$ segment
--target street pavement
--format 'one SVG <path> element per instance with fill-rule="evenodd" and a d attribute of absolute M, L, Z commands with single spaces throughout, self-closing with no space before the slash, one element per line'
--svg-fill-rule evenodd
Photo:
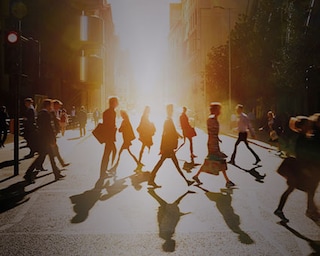
<path fill-rule="evenodd" d="M 25 148 L 20 150 L 19 176 L 13 176 L 13 143 L 8 143 L 0 152 L 0 255 L 149 255 L 237 255 L 320 255 L 320 234 L 318 225 L 305 216 L 307 198 L 305 193 L 297 190 L 290 195 L 284 211 L 290 221 L 287 225 L 281 224 L 273 212 L 277 206 L 281 195 L 286 188 L 286 180 L 275 172 L 283 159 L 276 155 L 276 150 L 268 144 L 252 140 L 251 146 L 261 158 L 261 164 L 257 166 L 253 165 L 255 159 L 242 143 L 239 147 L 235 165 L 228 165 L 228 176 L 237 185 L 232 189 L 226 189 L 222 173 L 218 176 L 202 173 L 199 177 L 204 183 L 200 186 L 188 186 L 178 173 L 170 159 L 166 160 L 157 174 L 156 182 L 163 187 L 153 190 L 148 190 L 147 181 L 151 170 L 159 158 L 159 147 L 162 129 L 162 120 L 159 120 L 153 146 L 149 152 L 145 151 L 143 158 L 143 172 L 138 175 L 134 172 L 136 164 L 127 151 L 123 151 L 115 176 L 99 180 L 99 171 L 103 148 L 91 134 L 93 124 L 89 122 L 87 136 L 79 137 L 79 130 L 68 130 L 64 137 L 59 137 L 58 142 L 61 153 L 66 162 L 72 162 L 63 172 L 65 178 L 55 182 L 49 161 L 45 161 L 45 167 L 50 171 L 38 173 L 35 184 L 26 185 L 23 180 L 24 172 L 33 159 L 22 159 L 29 151 Z M 207 153 L 207 134 L 198 128 L 197 135 L 194 139 L 195 166 L 190 166 L 189 149 L 188 141 L 177 153 L 180 166 L 186 168 L 182 171 L 190 180 L 200 167 Z M 222 140 L 221 149 L 230 157 L 236 138 L 229 135 L 220 135 Z M 138 156 L 140 144 L 136 139 L 131 148 L 133 153 Z M 117 134 L 117 147 L 121 147 L 121 134 Z M 318 203 L 320 199 L 319 188 L 314 199 Z M 133 126 L 137 128 L 137 120 L 133 120 Z"/>

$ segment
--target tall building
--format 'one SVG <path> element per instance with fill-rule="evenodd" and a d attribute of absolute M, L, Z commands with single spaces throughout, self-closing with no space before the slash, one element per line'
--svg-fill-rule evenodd
<path fill-rule="evenodd" d="M 205 79 L 205 67 L 207 63 L 207 56 L 211 48 L 226 44 L 228 40 L 230 31 L 231 31 L 237 19 L 239 14 L 247 12 L 251 4 L 251 0 L 227 0 L 223 1 L 205 0 L 181 0 L 182 3 L 170 4 L 170 23 L 169 44 L 170 58 L 169 79 L 172 83 L 170 87 L 171 93 L 168 94 L 178 95 L 177 101 L 181 104 L 189 106 L 195 113 L 196 121 L 202 122 L 206 119 L 208 103 L 216 99 L 207 99 Z"/>

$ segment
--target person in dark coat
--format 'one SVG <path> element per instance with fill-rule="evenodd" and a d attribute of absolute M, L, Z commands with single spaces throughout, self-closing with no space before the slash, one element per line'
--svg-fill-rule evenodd
<path fill-rule="evenodd" d="M 9 126 L 7 119 L 9 118 L 9 116 L 6 110 L 6 108 L 5 106 L 1 106 L 0 109 L 0 148 L 3 147 L 4 147 L 5 142 L 7 138 L 7 134 Z"/>
<path fill-rule="evenodd" d="M 39 112 L 37 120 L 38 130 L 39 143 L 38 148 L 39 155 L 32 163 L 27 170 L 23 178 L 29 183 L 34 183 L 34 179 L 37 173 L 37 172 L 34 173 L 35 168 L 37 170 L 41 169 L 41 168 L 46 156 L 49 155 L 50 160 L 55 178 L 55 180 L 59 180 L 65 176 L 60 173 L 60 171 L 56 165 L 54 159 L 53 145 L 56 143 L 56 135 L 52 123 L 53 123 L 52 114 L 51 115 L 52 109 L 52 100 L 48 99 L 45 99 L 42 104 L 42 110 Z"/>
<path fill-rule="evenodd" d="M 141 117 L 139 125 L 137 128 L 137 132 L 139 133 L 139 139 L 142 143 L 141 148 L 139 154 L 139 158 L 138 160 L 141 168 L 143 164 L 141 162 L 143 154 L 145 148 L 146 146 L 150 152 L 150 149 L 153 144 L 153 137 L 156 131 L 156 129 L 154 123 L 149 120 L 150 108 L 149 106 L 146 106 Z"/>
<path fill-rule="evenodd" d="M 196 156 L 193 152 L 193 137 L 195 137 L 197 135 L 195 130 L 194 127 L 191 126 L 189 122 L 189 119 L 186 113 L 188 108 L 184 107 L 183 106 L 183 110 L 179 118 L 180 122 L 180 124 L 183 134 L 183 139 L 184 139 L 183 143 L 179 148 L 179 149 L 185 144 L 186 138 L 189 140 L 190 148 L 190 152 L 191 162 Z"/>
<path fill-rule="evenodd" d="M 109 108 L 104 111 L 103 114 L 103 124 L 105 131 L 105 136 L 104 141 L 105 145 L 101 163 L 100 170 L 100 177 L 104 177 L 106 175 L 107 167 L 108 169 L 110 155 L 112 154 L 112 164 L 114 162 L 117 150 L 115 145 L 116 139 L 116 133 L 117 129 L 116 124 L 116 112 L 115 110 L 119 104 L 118 98 L 113 96 L 109 98 Z"/>
<path fill-rule="evenodd" d="M 119 128 L 119 132 L 122 133 L 123 141 L 123 143 L 119 151 L 118 158 L 116 164 L 117 165 L 119 164 L 121 153 L 126 149 L 137 164 L 138 166 L 139 162 L 135 155 L 131 152 L 130 147 L 132 145 L 132 141 L 135 139 L 135 135 L 128 115 L 126 111 L 124 110 L 120 110 L 120 114 L 123 120 Z"/>
<path fill-rule="evenodd" d="M 166 108 L 167 112 L 167 118 L 164 123 L 161 143 L 160 148 L 160 152 L 161 158 L 155 166 L 150 175 L 150 178 L 147 184 L 155 188 L 161 187 L 156 184 L 154 180 L 157 172 L 163 163 L 167 158 L 171 158 L 177 170 L 186 182 L 188 186 L 193 185 L 194 181 L 187 180 L 182 171 L 180 167 L 176 156 L 175 151 L 178 145 L 178 137 L 183 138 L 177 131 L 175 127 L 174 123 L 172 119 L 173 111 L 173 105 L 169 104 Z"/>
<path fill-rule="evenodd" d="M 24 104 L 26 108 L 23 119 L 24 133 L 24 137 L 27 143 L 27 147 L 31 148 L 29 154 L 24 157 L 26 158 L 30 158 L 34 156 L 35 152 L 37 152 L 37 133 L 36 118 L 37 114 L 35 109 L 33 105 L 33 99 L 32 98 L 28 98 L 24 99 Z"/>

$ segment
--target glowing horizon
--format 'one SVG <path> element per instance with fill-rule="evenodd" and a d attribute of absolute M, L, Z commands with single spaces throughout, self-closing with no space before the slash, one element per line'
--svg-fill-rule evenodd
<path fill-rule="evenodd" d="M 168 42 L 167 38 L 169 33 L 169 4 L 181 1 L 173 0 L 122 0 L 108 0 L 111 5 L 113 20 L 115 27 L 115 34 L 119 37 L 121 49 L 129 52 L 130 60 L 133 70 L 134 76 L 136 83 L 137 90 L 147 94 L 153 96 L 154 90 L 160 86 L 163 80 L 163 69 L 166 60 L 168 48 Z"/>

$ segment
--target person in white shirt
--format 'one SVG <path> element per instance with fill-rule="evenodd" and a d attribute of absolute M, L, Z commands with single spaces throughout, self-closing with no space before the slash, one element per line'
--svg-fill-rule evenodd
<path fill-rule="evenodd" d="M 236 158 L 237 147 L 242 140 L 244 142 L 246 146 L 253 155 L 257 161 L 253 164 L 256 165 L 261 161 L 259 157 L 249 145 L 248 140 L 247 142 L 248 130 L 249 130 L 251 137 L 255 138 L 255 134 L 248 117 L 244 112 L 243 114 L 243 105 L 239 104 L 236 107 L 236 112 L 238 116 L 238 138 L 235 144 L 234 150 L 231 157 L 229 163 L 234 164 L 235 164 L 235 156 Z"/>

